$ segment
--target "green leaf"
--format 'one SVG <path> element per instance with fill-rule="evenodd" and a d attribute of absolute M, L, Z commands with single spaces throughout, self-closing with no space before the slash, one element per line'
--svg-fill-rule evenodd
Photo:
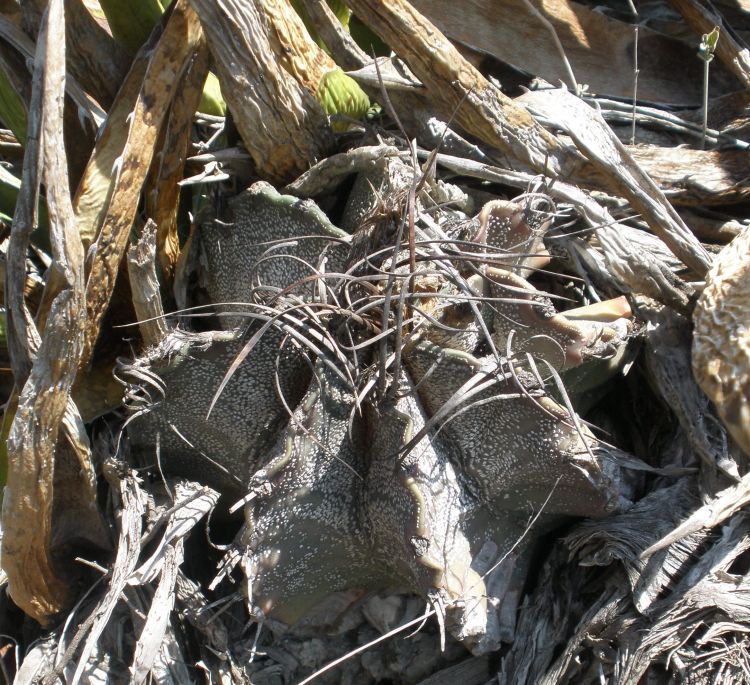
<path fill-rule="evenodd" d="M 11 130 L 20 144 L 25 146 L 26 140 L 27 116 L 25 105 L 11 84 L 3 69 L 0 67 L 0 118 L 5 125 Z"/>
<path fill-rule="evenodd" d="M 159 0 L 131 0 L 127 3 L 120 0 L 100 0 L 100 5 L 104 13 L 115 40 L 133 56 L 144 43 L 145 43 L 154 27 L 163 14 L 164 8 Z"/>
<path fill-rule="evenodd" d="M 702 36 L 702 40 L 699 46 L 698 56 L 705 62 L 710 62 L 713 58 L 720 33 L 720 28 L 716 25 L 711 32 Z"/>
<path fill-rule="evenodd" d="M 126 50 L 133 56 L 146 41 L 169 3 L 158 0 L 130 0 L 126 2 L 119 0 L 99 0 L 114 38 Z M 222 96 L 218 80 L 214 74 L 209 73 L 204 88 L 198 111 L 207 114 L 223 117 L 226 113 L 226 104 Z"/>
<path fill-rule="evenodd" d="M 337 68 L 323 75 L 316 92 L 316 98 L 328 115 L 341 114 L 354 119 L 358 119 L 364 117 L 370 106 L 369 98 L 356 82 L 339 68 Z M 346 123 L 335 122 L 333 128 L 340 131 L 349 127 Z"/>
<path fill-rule="evenodd" d="M 209 71 L 204 87 L 200 102 L 197 110 L 202 113 L 217 116 L 226 116 L 226 103 L 223 98 L 219 81 L 215 74 Z"/>

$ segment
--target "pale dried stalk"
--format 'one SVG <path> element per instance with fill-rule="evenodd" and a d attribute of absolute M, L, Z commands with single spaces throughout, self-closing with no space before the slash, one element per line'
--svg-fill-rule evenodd
<path fill-rule="evenodd" d="M 185 163 L 190 147 L 194 116 L 199 104 L 209 65 L 209 52 L 203 36 L 197 46 L 195 57 L 171 106 L 161 154 L 152 189 L 145 193 L 146 216 L 152 217 L 158 229 L 156 237 L 157 254 L 166 283 L 171 283 L 180 253 L 180 245 L 177 226 L 177 215 L 180 192 L 179 182 L 184 178 Z"/>
<path fill-rule="evenodd" d="M 284 183 L 290 181 L 324 156 L 332 143 L 332 136 L 323 111 L 310 92 L 282 67 L 279 61 L 281 56 L 274 51 L 272 33 L 274 28 L 261 0 L 242 2 L 238 0 L 189 0 L 201 19 L 216 66 L 223 93 L 241 136 L 254 162 L 258 175 L 273 183 Z"/>
<path fill-rule="evenodd" d="M 175 585 L 179 569 L 184 557 L 183 540 L 179 539 L 166 546 L 159 582 L 155 591 L 147 618 L 136 647 L 134 660 L 131 669 L 133 685 L 141 685 L 147 681 L 156 661 L 169 626 L 169 621 L 174 604 L 175 594 Z"/>
<path fill-rule="evenodd" d="M 162 341 L 169 331 L 164 319 L 164 315 L 156 270 L 156 224 L 150 220 L 146 223 L 141 237 L 138 242 L 128 250 L 128 270 L 131 284 L 133 304 L 144 344 L 148 346 L 155 345 Z"/>
<path fill-rule="evenodd" d="M 41 101 L 34 97 L 29 140 L 39 136 L 36 120 L 40 110 L 45 179 L 50 220 L 53 261 L 47 285 L 53 299 L 46 325 L 28 379 L 17 377 L 19 383 L 25 381 L 8 440 L 9 468 L 4 505 L 2 555 L 11 595 L 20 607 L 39 622 L 45 623 L 65 606 L 69 594 L 67 583 L 58 574 L 51 556 L 53 480 L 57 438 L 66 415 L 72 444 L 85 447 L 76 450 L 81 461 L 83 507 L 96 517 L 92 470 L 89 454 L 76 431 L 75 408 L 71 406 L 70 393 L 77 371 L 83 343 L 84 300 L 83 271 L 83 248 L 77 230 L 68 188 L 67 166 L 62 131 L 65 78 L 65 29 L 63 0 L 52 0 L 40 31 L 35 69 L 34 91 L 41 94 Z M 29 354 L 40 337 L 33 324 L 25 318 L 25 326 L 15 328 L 12 336 L 24 335 L 21 343 Z M 17 312 L 19 294 L 12 291 L 24 283 L 11 283 L 18 275 L 17 263 L 12 270 L 9 263 L 9 285 Z M 28 227 L 22 222 L 12 230 L 24 233 Z M 35 182 L 26 192 L 28 200 L 34 197 Z M 28 152 L 30 166 L 35 164 L 36 151 Z"/>
<path fill-rule="evenodd" d="M 369 57 L 357 44 L 351 36 L 341 25 L 336 16 L 330 8 L 325 0 L 302 0 L 303 5 L 316 29 L 326 46 L 331 52 L 337 64 L 344 70 L 353 70 L 361 68 L 370 61 Z"/>
<path fill-rule="evenodd" d="M 128 70 L 130 60 L 125 52 L 106 30 L 102 28 L 90 13 L 83 0 L 66 0 L 67 37 L 66 42 L 68 77 L 76 80 L 86 92 L 95 98 L 99 104 L 108 109 L 115 97 L 119 86 Z M 23 29 L 33 37 L 40 24 L 42 15 L 47 5 L 47 0 L 26 0 L 21 4 L 23 15 Z M 11 3 L 2 3 L 6 6 Z"/>
<path fill-rule="evenodd" d="M 107 310 L 138 206 L 138 200 L 155 151 L 160 130 L 170 104 L 182 82 L 182 78 L 203 35 L 198 19 L 185 0 L 179 0 L 173 8 L 163 33 L 151 56 L 144 80 L 129 122 L 129 128 L 124 150 L 115 165 L 113 180 L 99 234 L 90 251 L 89 271 L 86 289 L 86 302 L 88 318 L 84 352 L 81 364 L 82 368 L 88 364 L 98 337 L 102 319 Z"/>
<path fill-rule="evenodd" d="M 348 6 L 389 45 L 394 49 L 432 94 L 436 104 L 440 103 L 441 113 L 447 119 L 455 110 L 455 121 L 463 129 L 501 151 L 539 171 L 547 170 L 554 175 L 560 174 L 575 159 L 560 142 L 533 119 L 530 114 L 516 104 L 492 84 L 459 53 L 445 36 L 429 21 L 404 0 L 347 0 Z"/>
<path fill-rule="evenodd" d="M 288 0 L 262 0 L 262 7 L 270 21 L 269 37 L 271 50 L 276 55 L 281 66 L 312 94 L 314 94 L 324 74 L 336 68 L 336 64 L 312 39 L 298 14 L 294 11 Z"/>
<path fill-rule="evenodd" d="M 141 549 L 142 521 L 145 508 L 144 504 L 145 500 L 137 479 L 133 473 L 120 474 L 107 465 L 104 470 L 113 490 L 118 489 L 121 502 L 120 507 L 119 534 L 116 548 L 117 552 L 116 557 L 112 565 L 108 589 L 92 615 L 93 620 L 80 626 L 76 641 L 80 639 L 88 632 L 73 676 L 69 679 L 70 685 L 78 685 L 91 656 L 120 599 L 128 581 L 136 567 Z"/>

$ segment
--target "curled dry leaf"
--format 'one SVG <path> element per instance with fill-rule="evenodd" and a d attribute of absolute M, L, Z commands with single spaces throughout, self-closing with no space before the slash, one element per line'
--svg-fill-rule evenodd
<path fill-rule="evenodd" d="M 165 280 L 171 282 L 179 258 L 180 248 L 177 226 L 177 214 L 180 195 L 180 182 L 184 177 L 185 162 L 190 150 L 194 115 L 202 97 L 202 89 L 208 73 L 209 52 L 203 38 L 197 42 L 195 56 L 184 77 L 182 86 L 178 91 L 170 108 L 160 153 L 155 160 L 150 179 L 145 190 L 146 215 L 154 221 L 157 227 L 156 250 Z"/>
<path fill-rule="evenodd" d="M 693 372 L 699 384 L 714 403 L 723 422 L 739 446 L 750 456 L 750 328 L 747 323 L 750 318 L 750 229 L 746 228 L 720 252 L 706 278 L 706 285 L 696 305 L 693 319 L 695 328 L 693 342 Z"/>
<path fill-rule="evenodd" d="M 103 317 L 109 303 L 137 209 L 139 197 L 154 154 L 159 134 L 169 106 L 182 83 L 182 78 L 194 55 L 202 35 L 199 21 L 185 0 L 180 0 L 173 7 L 163 32 L 151 54 L 133 110 L 126 118 L 128 122 L 127 137 L 121 152 L 114 161 L 110 185 L 91 190 L 104 197 L 104 205 L 99 205 L 100 227 L 88 255 L 88 276 L 86 290 L 87 326 L 82 366 L 88 365 Z M 95 152 L 90 165 L 101 164 Z M 103 158 L 109 157 L 115 150 L 110 148 Z"/>
<path fill-rule="evenodd" d="M 40 339 L 34 323 L 25 317 L 17 318 L 18 306 L 26 310 L 17 288 L 23 286 L 24 261 L 9 260 L 7 290 L 13 325 L 11 337 L 19 347 L 24 347 L 23 357 L 32 363 L 27 379 L 23 364 L 17 358 L 14 363 L 17 382 L 23 384 L 7 443 L 9 467 L 3 512 L 2 565 L 8 577 L 9 590 L 16 603 L 39 622 L 46 623 L 68 603 L 70 590 L 60 568 L 53 561 L 52 540 L 63 541 L 71 537 L 71 530 L 62 530 L 66 512 L 53 521 L 54 475 L 61 476 L 67 490 L 64 499 L 76 513 L 75 535 L 100 545 L 103 535 L 95 500 L 95 482 L 86 432 L 70 397 L 83 347 L 84 294 L 83 249 L 77 230 L 69 192 L 65 148 L 61 138 L 65 73 L 65 24 L 62 0 L 51 1 L 40 33 L 30 119 L 32 137 L 43 140 L 44 179 L 47 190 L 53 258 L 46 287 L 52 304 Z M 32 171 L 27 177 L 30 182 L 23 192 L 11 241 L 23 248 L 24 258 L 30 228 L 24 215 L 39 179 Z M 36 150 L 24 164 L 36 165 Z M 33 129 L 41 119 L 41 135 Z"/>

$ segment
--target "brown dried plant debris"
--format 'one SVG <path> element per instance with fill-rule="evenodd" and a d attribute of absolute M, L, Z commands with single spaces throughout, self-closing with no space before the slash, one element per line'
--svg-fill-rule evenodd
<path fill-rule="evenodd" d="M 482 683 L 494 677 L 520 683 L 614 682 L 627 685 L 664 678 L 740 683 L 748 672 L 747 605 L 748 497 L 746 289 L 749 233 L 730 204 L 746 200 L 747 97 L 718 94 L 727 72 L 712 81 L 708 151 L 669 146 L 698 141 L 700 113 L 601 98 L 600 87 L 628 94 L 629 66 L 603 70 L 598 54 L 628 51 L 633 29 L 567 0 L 541 2 L 575 74 L 565 67 L 549 28 L 529 19 L 529 3 L 504 0 L 480 27 L 471 18 L 491 4 L 349 0 L 358 17 L 400 56 L 375 67 L 321 3 L 306 0 L 320 34 L 311 37 L 285 0 L 176 0 L 125 74 L 117 53 L 94 75 L 90 56 L 111 42 L 79 0 L 32 0 L 22 10 L 38 44 L 32 89 L 12 48 L 31 58 L 34 48 L 7 7 L 0 7 L 0 34 L 12 43 L 0 56 L 29 113 L 21 185 L 4 263 L 9 357 L 17 387 L 7 406 L 9 472 L 3 507 L 3 565 L 11 598 L 50 629 L 33 645 L 22 644 L 17 682 L 187 682 L 204 674 L 216 682 L 319 682 Z M 359 70 L 384 110 L 337 136 L 312 95 L 334 61 Z M 582 98 L 555 87 L 511 99 L 486 72 L 488 65 L 449 37 L 537 71 L 588 80 L 594 92 Z M 703 88 L 676 70 L 649 71 L 647 56 L 666 42 L 645 27 L 640 34 L 641 93 L 676 101 Z M 91 147 L 60 141 L 66 89 L 68 119 L 81 111 L 102 127 L 72 204 L 68 184 Z M 209 59 L 219 76 L 239 136 L 222 118 L 193 118 Z M 49 254 L 31 237 L 39 182 L 43 180 L 50 217 Z M 742 46 L 723 28 L 719 56 L 743 79 Z M 108 330 L 105 312 L 133 307 L 126 329 Z M 121 393 L 110 396 L 114 349 L 133 351 L 116 363 Z M 42 292 L 25 292 L 33 259 Z M 502 30 L 515 32 L 503 46 L 487 44 Z M 78 587 L 84 563 L 98 582 Z M 419 631 L 407 639 L 383 638 L 406 627 Z M 245 522 L 233 521 L 226 510 L 234 501 Z M 633 128 L 617 137 L 608 122 Z M 180 186 L 189 154 L 191 180 Z M 671 201 L 692 207 L 678 215 Z"/>

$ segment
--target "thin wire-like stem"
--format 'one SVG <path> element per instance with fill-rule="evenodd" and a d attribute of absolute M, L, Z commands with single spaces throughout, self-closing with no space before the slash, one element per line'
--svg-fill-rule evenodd
<path fill-rule="evenodd" d="M 710 60 L 704 60 L 703 79 L 703 107 L 701 145 L 701 149 L 705 150 L 708 118 L 708 102 L 709 80 L 709 68 Z"/>
<path fill-rule="evenodd" d="M 554 27 L 551 23 L 535 6 L 531 0 L 522 0 L 530 12 L 543 24 L 550 34 L 563 62 L 572 91 L 575 95 L 580 95 L 580 87 L 573 72 L 572 67 L 568 59 L 563 46 Z"/>

